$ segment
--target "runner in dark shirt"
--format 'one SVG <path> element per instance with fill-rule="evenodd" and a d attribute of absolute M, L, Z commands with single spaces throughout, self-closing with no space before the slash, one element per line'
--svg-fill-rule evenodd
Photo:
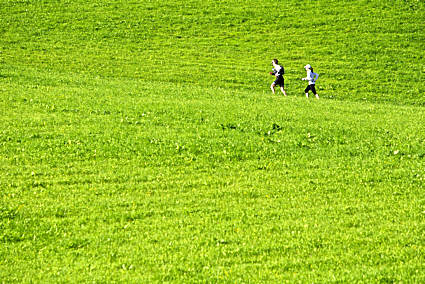
<path fill-rule="evenodd" d="M 286 92 L 284 88 L 284 77 L 283 79 L 284 72 L 284 68 L 280 65 L 278 65 L 278 61 L 277 59 L 273 59 L 272 63 L 273 67 L 272 72 L 269 73 L 277 78 L 275 80 L 271 85 L 271 89 L 274 95 L 275 93 L 275 86 L 278 85 L 280 86 L 280 89 L 284 96 L 287 96 Z"/>

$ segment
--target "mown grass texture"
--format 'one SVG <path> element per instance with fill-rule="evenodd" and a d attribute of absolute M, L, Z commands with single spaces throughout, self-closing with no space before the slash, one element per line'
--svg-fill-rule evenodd
<path fill-rule="evenodd" d="M 282 2 L 236 1 L 152 1 L 134 2 L 2 1 L 2 18 L 0 86 L 1 91 L 0 174 L 0 278 L 2 282 L 168 282 L 424 282 L 424 171 L 425 141 L 422 78 L 423 6 L 421 1 L 288 1 Z M 268 90 L 270 61 L 274 57 L 282 58 L 289 97 L 272 96 Z M 303 99 L 302 66 L 310 62 L 321 75 L 318 84 L 322 101 Z"/>
<path fill-rule="evenodd" d="M 21 74 L 21 68 L 33 67 L 40 71 L 61 71 L 67 74 L 85 74 L 104 77 L 127 77 L 151 82 L 155 81 L 244 88 L 257 91 L 263 91 L 270 67 L 270 58 L 278 57 L 286 69 L 287 87 L 291 95 L 299 95 L 302 83 L 296 80 L 305 75 L 302 66 L 310 62 L 322 76 L 321 89 L 325 96 L 330 98 L 390 101 L 423 105 L 424 101 L 419 82 L 423 80 L 423 46 L 425 25 L 423 19 L 423 1 L 300 1 L 271 2 L 267 1 L 156 1 L 124 2 L 120 1 L 83 3 L 79 1 L 3 1 L 2 10 L 3 50 L 5 66 Z"/>

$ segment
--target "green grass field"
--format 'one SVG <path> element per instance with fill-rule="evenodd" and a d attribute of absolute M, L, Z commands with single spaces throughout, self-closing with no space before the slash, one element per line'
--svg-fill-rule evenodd
<path fill-rule="evenodd" d="M 0 283 L 66 283 L 70 282 L 127 283 L 177 282 L 182 283 L 298 283 L 425 283 L 425 106 L 424 81 L 425 3 L 421 1 L 258 1 L 198 1 L 65 1 L 0 0 Z M 272 58 L 278 58 L 285 69 L 286 97 L 271 94 L 269 87 L 273 79 L 269 74 Z M 317 85 L 321 100 L 305 99 L 304 65 L 308 62 L 320 76 Z"/>

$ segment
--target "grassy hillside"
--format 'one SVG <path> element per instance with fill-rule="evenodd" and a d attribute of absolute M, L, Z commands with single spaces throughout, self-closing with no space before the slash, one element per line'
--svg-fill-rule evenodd
<path fill-rule="evenodd" d="M 2 16 L 0 20 L 2 32 L 2 77 L 21 76 L 31 69 L 35 72 L 63 73 L 72 76 L 85 75 L 106 78 L 131 78 L 137 80 L 210 86 L 246 88 L 259 93 L 267 89 L 271 58 L 278 57 L 286 69 L 287 88 L 291 95 L 302 95 L 303 84 L 297 80 L 305 74 L 302 66 L 309 62 L 321 76 L 319 87 L 323 97 L 356 100 L 386 101 L 423 105 L 425 100 L 421 86 L 424 76 L 423 44 L 425 40 L 424 1 L 261 1 L 143 1 L 138 2 L 112 1 L 3 1 L 1 6 Z"/>
<path fill-rule="evenodd" d="M 425 157 L 425 116 L 423 88 L 424 3 L 420 1 L 118 1 L 0 1 L 0 266 L 0 282 L 274 282 L 425 282 L 425 276 Z M 288 97 L 270 95 L 270 62 L 276 56 L 285 66 Z M 305 75 L 302 66 L 311 63 L 320 75 L 318 87 L 322 100 L 306 100 L 303 96 L 304 82 L 296 80 Z"/>

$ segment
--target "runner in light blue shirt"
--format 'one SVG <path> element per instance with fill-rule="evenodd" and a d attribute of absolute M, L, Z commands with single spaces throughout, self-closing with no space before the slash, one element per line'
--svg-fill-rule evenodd
<path fill-rule="evenodd" d="M 307 72 L 307 76 L 304 78 L 301 79 L 303 80 L 307 80 L 309 84 L 306 88 L 305 91 L 306 97 L 309 98 L 309 91 L 311 90 L 317 99 L 319 99 L 319 96 L 316 91 L 315 87 L 315 83 L 319 76 L 320 75 L 314 72 L 313 73 L 313 69 L 310 64 L 308 64 L 305 66 L 304 67 Z"/>

